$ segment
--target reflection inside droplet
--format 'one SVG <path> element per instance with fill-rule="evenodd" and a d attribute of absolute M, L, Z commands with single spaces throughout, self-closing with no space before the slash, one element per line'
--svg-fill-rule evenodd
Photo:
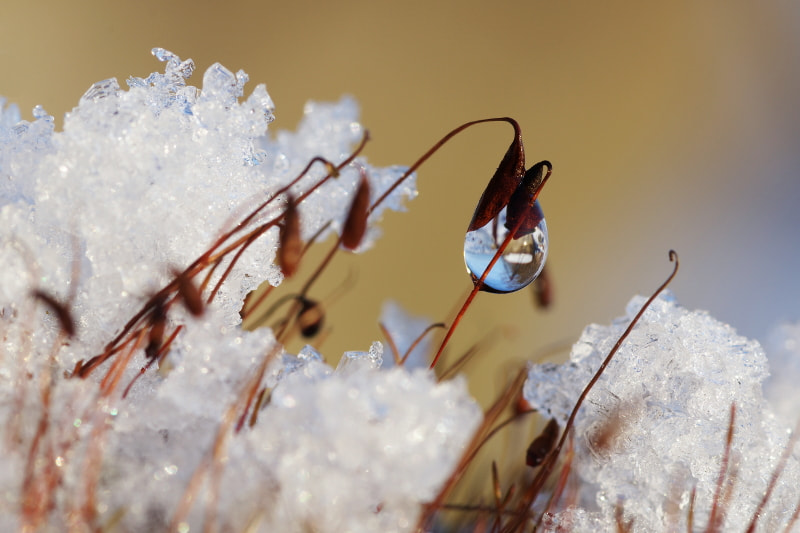
<path fill-rule="evenodd" d="M 485 279 L 482 289 L 489 292 L 502 293 L 514 292 L 523 288 L 532 282 L 540 273 L 547 257 L 548 239 L 546 223 L 537 200 L 530 209 L 536 211 L 531 218 L 536 217 L 539 221 L 532 231 L 521 235 L 509 242 L 502 255 L 494 265 Z M 506 227 L 506 211 L 505 207 L 496 217 L 484 226 L 466 234 L 464 246 L 464 257 L 467 270 L 475 283 L 480 278 L 510 232 Z"/>

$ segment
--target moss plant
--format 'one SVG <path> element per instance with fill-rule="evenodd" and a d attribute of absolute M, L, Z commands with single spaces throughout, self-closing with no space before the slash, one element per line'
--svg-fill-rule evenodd
<path fill-rule="evenodd" d="M 473 120 L 453 129 L 409 167 L 374 168 L 362 155 L 370 137 L 358 121 L 354 101 L 308 105 L 298 132 L 266 136 L 275 109 L 263 84 L 243 98 L 247 75 L 215 64 L 204 75 L 201 89 L 187 84 L 195 65 L 162 49 L 152 50 L 166 71 L 128 80 L 127 91 L 112 79 L 93 84 L 56 133 L 51 116 L 37 106 L 33 122 L 21 121 L 14 105 L 0 109 L 0 218 L 2 222 L 0 302 L 0 414 L 3 418 L 0 525 L 3 531 L 436 531 L 763 530 L 792 529 L 800 508 L 793 490 L 800 470 L 786 421 L 773 414 L 760 392 L 767 367 L 761 348 L 704 314 L 683 310 L 665 290 L 677 267 L 649 299 L 634 299 L 626 316 L 609 327 L 589 326 L 573 349 L 570 363 L 521 368 L 486 410 L 479 409 L 457 372 L 474 353 L 440 360 L 460 320 L 480 291 L 512 292 L 539 278 L 540 301 L 549 299 L 546 274 L 547 228 L 538 198 L 554 167 L 548 160 L 526 167 L 520 124 L 509 118 Z M 314 347 L 328 312 L 314 285 L 341 251 L 366 251 L 374 241 L 381 212 L 415 196 L 414 172 L 444 144 L 467 128 L 494 121 L 508 122 L 515 133 L 466 230 L 465 257 L 474 288 L 450 324 L 417 324 L 400 309 L 387 307 L 383 339 L 368 350 L 347 352 L 334 370 Z M 451 496 L 488 442 L 513 426 L 540 427 L 508 471 L 479 472 L 492 499 L 456 502 Z M 336 241 L 294 294 L 282 290 L 281 281 L 296 274 L 309 249 L 333 232 Z M 294 355 L 283 347 L 299 338 L 308 343 Z M 245 331 L 242 319 L 260 320 L 269 326 Z M 437 331 L 443 334 L 437 350 L 424 351 Z M 252 292 L 265 279 L 269 288 Z"/>

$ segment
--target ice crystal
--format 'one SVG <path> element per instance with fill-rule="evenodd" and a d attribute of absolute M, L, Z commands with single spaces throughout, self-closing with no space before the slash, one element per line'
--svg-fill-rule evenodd
<path fill-rule="evenodd" d="M 626 520 L 631 519 L 637 531 L 660 531 L 675 527 L 685 530 L 690 492 L 696 487 L 695 524 L 706 524 L 714 498 L 730 417 L 730 406 L 737 405 L 731 459 L 736 474 L 732 497 L 726 508 L 728 526 L 748 524 L 787 443 L 790 427 L 774 417 L 763 395 L 761 384 L 768 374 L 766 358 L 760 344 L 737 335 L 734 329 L 713 319 L 707 313 L 683 309 L 669 292 L 655 300 L 620 349 L 584 402 L 574 427 L 576 453 L 573 465 L 581 479 L 584 510 L 594 514 L 578 515 L 566 510 L 566 516 L 581 516 L 581 524 L 603 519 L 607 529 L 614 529 L 616 507 L 622 504 Z M 562 428 L 580 393 L 645 300 L 639 296 L 629 303 L 626 315 L 609 326 L 589 325 L 572 350 L 570 361 L 561 365 L 549 364 L 531 365 L 524 395 L 532 406 L 559 420 Z M 791 459 L 759 523 L 770 532 L 785 526 L 798 500 L 794 488 L 800 477 L 800 465 L 795 457 Z"/>
<path fill-rule="evenodd" d="M 215 64 L 205 72 L 201 89 L 188 84 L 194 63 L 157 47 L 152 54 L 165 64 L 164 72 L 129 78 L 126 90 L 113 78 L 94 83 L 66 117 L 63 131 L 54 131 L 53 118 L 37 106 L 32 122 L 21 121 L 16 106 L 0 107 L 0 324 L 3 346 L 0 368 L 0 412 L 5 430 L 0 478 L 0 530 L 59 529 L 88 518 L 100 529 L 157 530 L 172 525 L 183 531 L 218 526 L 223 530 L 306 531 L 407 531 L 414 527 L 422 502 L 435 495 L 481 416 L 462 381 L 438 383 L 429 372 L 403 370 L 379 371 L 382 346 L 377 342 L 367 354 L 349 353 L 345 370 L 334 372 L 310 346 L 296 356 L 284 352 L 271 330 L 242 331 L 239 314 L 244 296 L 265 279 L 277 286 L 282 277 L 276 264 L 277 226 L 258 236 L 237 261 L 213 302 L 199 318 L 178 306 L 170 307 L 165 329 L 178 332 L 165 360 L 138 377 L 146 358 L 142 336 L 156 327 L 159 303 L 152 305 L 141 335 L 133 331 L 129 346 L 87 379 L 68 378 L 76 363 L 100 353 L 142 306 L 237 222 L 295 177 L 317 155 L 339 165 L 364 136 L 355 101 L 346 97 L 336 104 L 309 103 L 298 131 L 266 135 L 275 110 L 265 86 L 259 84 L 245 98 L 246 73 Z M 334 179 L 314 188 L 328 170 L 319 164 L 289 190 L 295 198 L 313 190 L 299 205 L 303 239 L 322 230 L 339 231 L 361 174 L 368 175 L 374 200 L 402 175 L 406 167 L 375 168 L 360 156 Z M 374 243 L 381 209 L 402 209 L 402 201 L 415 195 L 413 175 L 373 212 L 362 250 Z M 252 386 L 265 392 L 242 430 L 233 431 L 243 389 L 266 362 L 263 377 Z M 32 297 L 33 290 L 70 304 L 78 334 L 67 342 L 62 335 L 57 311 Z M 255 222 L 269 221 L 280 215 L 286 200 L 278 198 Z M 229 262 L 209 278 L 213 287 Z M 123 353 L 133 357 L 116 370 Z M 125 398 L 121 390 L 138 375 Z"/>

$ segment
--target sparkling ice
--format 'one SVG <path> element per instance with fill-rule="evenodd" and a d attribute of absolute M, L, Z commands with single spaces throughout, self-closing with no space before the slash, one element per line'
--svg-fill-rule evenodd
<path fill-rule="evenodd" d="M 774 416 L 762 393 L 761 383 L 767 376 L 767 361 L 760 345 L 737 335 L 732 328 L 713 319 L 704 312 L 692 312 L 678 305 L 668 291 L 651 305 L 585 400 L 574 426 L 576 453 L 573 466 L 581 480 L 581 505 L 552 517 L 553 529 L 561 522 L 578 531 L 615 530 L 615 507 L 621 502 L 626 520 L 632 519 L 636 531 L 685 531 L 690 493 L 696 487 L 694 523 L 704 527 L 708 519 L 716 487 L 729 423 L 731 403 L 736 403 L 735 431 L 732 442 L 731 463 L 738 472 L 727 509 L 726 531 L 746 528 L 787 443 L 790 425 Z M 579 395 L 645 300 L 639 296 L 629 303 L 626 316 L 607 326 L 589 325 L 574 346 L 568 363 L 531 365 L 524 392 L 526 399 L 546 416 L 557 418 L 562 428 Z M 800 481 L 800 464 L 793 454 L 758 523 L 761 531 L 782 531 L 798 502 L 796 487 Z M 612 419 L 614 433 L 606 447 L 598 447 L 598 437 Z"/>
<path fill-rule="evenodd" d="M 0 414 L 5 432 L 0 480 L 0 530 L 62 530 L 91 520 L 104 531 L 202 530 L 205 526 L 225 531 L 411 531 L 425 501 L 434 498 L 482 416 L 461 380 L 438 383 L 429 371 L 379 370 L 382 346 L 377 342 L 367 354 L 351 353 L 341 371 L 335 373 L 310 346 L 296 356 L 284 352 L 269 329 L 242 331 L 239 314 L 244 296 L 266 279 L 276 286 L 282 279 L 275 261 L 278 227 L 261 234 L 240 257 L 211 305 L 197 319 L 177 305 L 169 309 L 166 331 L 179 331 L 163 363 L 143 373 L 123 400 L 121 392 L 147 361 L 139 348 L 118 375 L 110 362 L 84 379 L 64 377 L 80 362 L 98 354 L 149 299 L 248 213 L 297 176 L 312 158 L 320 155 L 338 165 L 364 136 L 355 102 L 347 97 L 334 104 L 309 103 L 298 131 L 265 135 L 275 108 L 263 84 L 245 96 L 246 74 L 215 64 L 203 74 L 202 89 L 187 84 L 195 65 L 161 48 L 152 52 L 165 66 L 165 72 L 130 78 L 124 90 L 114 78 L 93 84 L 65 119 L 63 132 L 55 132 L 51 115 L 37 106 L 33 122 L 21 121 L 17 108 L 0 100 L 0 320 L 4 348 L 0 357 Z M 361 158 L 312 192 L 299 206 L 303 237 L 340 230 L 363 168 L 376 198 L 403 174 L 405 167 L 375 168 Z M 270 392 L 261 404 L 257 423 L 234 435 L 231 427 L 241 393 L 264 360 L 270 362 L 256 386 Z M 68 341 L 61 334 L 57 312 L 30 296 L 35 289 L 62 302 L 70 300 L 77 335 Z M 416 195 L 412 175 L 379 208 L 401 209 L 403 199 Z M 290 191 L 297 198 L 327 174 L 322 165 L 315 165 Z M 375 212 L 361 249 L 369 248 L 377 235 Z M 267 221 L 282 213 L 277 201 L 255 223 Z M 223 262 L 208 280 L 214 286 L 230 262 Z M 183 511 L 188 490 L 196 491 Z"/>

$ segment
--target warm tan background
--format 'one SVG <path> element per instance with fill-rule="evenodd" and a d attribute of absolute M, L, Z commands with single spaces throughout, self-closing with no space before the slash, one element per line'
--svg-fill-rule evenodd
<path fill-rule="evenodd" d="M 347 92 L 357 97 L 374 140 L 366 153 L 377 164 L 410 163 L 443 133 L 465 120 L 510 114 L 522 123 L 530 162 L 546 157 L 554 163 L 555 175 L 541 197 L 551 234 L 551 262 L 558 302 L 548 314 L 533 310 L 529 295 L 481 295 L 455 343 L 462 348 L 497 326 L 513 325 L 518 336 L 498 344 L 498 356 L 525 359 L 552 342 L 574 339 L 585 324 L 618 316 L 632 293 L 650 292 L 668 272 L 667 250 L 678 249 L 684 266 L 673 288 L 686 306 L 706 308 L 747 335 L 763 337 L 776 319 L 800 319 L 800 257 L 798 253 L 800 140 L 800 8 L 793 2 L 442 2 L 257 2 L 163 1 L 71 2 L 4 2 L 0 15 L 0 93 L 20 104 L 27 119 L 35 103 L 61 118 L 92 82 L 114 76 L 121 80 L 163 68 L 148 52 L 157 45 L 194 59 L 199 69 L 192 81 L 199 86 L 203 71 L 214 61 L 249 72 L 252 84 L 265 81 L 278 109 L 274 128 L 294 128 L 306 99 L 331 100 Z M 356 267 L 360 284 L 330 312 L 334 333 L 322 350 L 332 358 L 345 349 L 365 349 L 380 336 L 375 323 L 383 299 L 396 298 L 410 310 L 440 321 L 469 286 L 461 258 L 462 235 L 481 191 L 511 138 L 508 126 L 491 125 L 465 133 L 421 170 L 419 195 L 406 215 L 389 215 L 380 245 L 365 257 L 344 259 L 328 277 L 334 285 Z M 490 383 L 499 377 L 497 359 L 484 359 L 481 371 Z"/>

